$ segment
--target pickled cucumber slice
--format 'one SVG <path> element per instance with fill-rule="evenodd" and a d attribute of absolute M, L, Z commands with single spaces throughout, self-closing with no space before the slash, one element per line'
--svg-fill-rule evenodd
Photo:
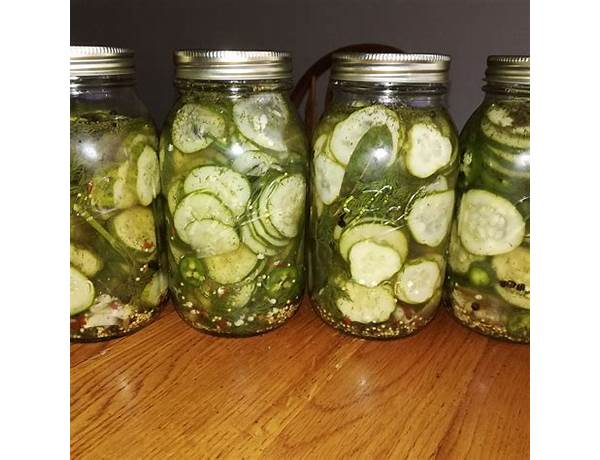
<path fill-rule="evenodd" d="M 492 259 L 492 266 L 495 271 L 498 281 L 495 287 L 499 295 L 509 303 L 515 306 L 526 309 L 530 309 L 530 253 L 527 248 L 519 247 L 514 250 L 505 254 L 494 256 Z"/>
<path fill-rule="evenodd" d="M 476 255 L 496 255 L 510 252 L 522 243 L 525 232 L 525 221 L 517 209 L 506 199 L 484 190 L 472 189 L 464 194 L 461 201 L 458 217 L 458 233 L 464 247 L 470 252 Z"/>
<path fill-rule="evenodd" d="M 441 286 L 442 280 L 442 273 L 439 264 L 432 260 L 421 258 L 407 262 L 399 274 L 396 282 L 394 288 L 396 296 L 404 302 L 412 304 L 419 304 L 427 301 L 432 298 L 436 291 Z"/>
<path fill-rule="evenodd" d="M 529 149 L 530 143 L 530 135 L 529 110 L 525 111 L 518 107 L 503 106 L 494 104 L 487 109 L 481 121 L 481 130 L 488 138 L 500 144 L 519 149 Z"/>
<path fill-rule="evenodd" d="M 455 192 L 452 190 L 444 192 L 434 193 L 421 198 L 417 199 L 413 205 L 407 219 L 408 226 L 415 240 L 419 243 L 432 247 L 436 247 L 443 241 L 447 234 L 452 218 L 455 196 Z"/>
<path fill-rule="evenodd" d="M 96 273 L 102 270 L 104 263 L 100 257 L 90 250 L 84 247 L 70 243 L 70 264 L 86 276 L 90 278 L 94 277 Z"/>
<path fill-rule="evenodd" d="M 484 260 L 484 256 L 475 255 L 468 252 L 463 246 L 458 235 L 458 231 L 456 221 L 452 225 L 449 249 L 449 255 L 448 259 L 450 267 L 455 273 L 462 274 L 466 274 L 469 270 L 470 267 L 473 262 Z"/>
<path fill-rule="evenodd" d="M 221 138 L 225 135 L 226 129 L 226 124 L 223 118 L 216 112 L 199 104 L 189 103 L 182 106 L 177 112 L 173 122 L 171 135 L 173 144 L 183 153 L 192 153 L 203 149 L 207 147 L 213 142 L 215 138 Z"/>
<path fill-rule="evenodd" d="M 169 188 L 167 194 L 167 205 L 170 212 L 174 214 L 176 209 L 178 205 L 181 200 L 185 195 L 183 187 L 183 180 L 180 179 L 174 182 Z"/>
<path fill-rule="evenodd" d="M 406 166 L 409 172 L 414 176 L 421 178 L 427 178 L 450 163 L 452 156 L 452 144 L 449 138 L 446 137 L 433 125 L 425 123 L 417 123 L 409 129 L 406 151 Z"/>
<path fill-rule="evenodd" d="M 406 259 L 408 252 L 408 245 L 406 237 L 399 228 L 384 224 L 376 223 L 357 223 L 345 229 L 342 233 L 339 240 L 339 250 L 344 260 L 348 261 L 351 247 L 359 241 L 371 241 L 381 245 L 388 246 L 395 250 L 403 261 Z"/>
<path fill-rule="evenodd" d="M 212 193 L 205 191 L 197 191 L 188 195 L 181 201 L 177 207 L 173 217 L 173 221 L 175 228 L 180 235 L 186 233 L 186 227 L 193 222 L 202 219 L 214 219 L 230 226 L 234 225 L 235 220 L 229 208 L 218 198 Z"/>
<path fill-rule="evenodd" d="M 272 150 L 281 151 L 286 150 L 286 145 L 284 137 L 284 132 L 289 120 L 288 108 L 285 100 L 280 94 L 264 92 L 241 99 L 233 106 L 233 115 L 234 121 L 241 133 L 246 137 L 258 145 Z"/>
<path fill-rule="evenodd" d="M 340 286 L 347 296 L 337 298 L 336 303 L 339 310 L 351 321 L 365 324 L 372 323 L 379 323 L 388 320 L 396 308 L 396 301 L 394 297 L 392 289 L 384 285 L 372 288 L 365 287 L 351 281 L 346 281 Z"/>
<path fill-rule="evenodd" d="M 255 254 L 272 255 L 277 254 L 277 250 L 270 247 L 271 246 L 262 242 L 260 238 L 255 235 L 253 228 L 249 223 L 241 227 L 240 234 L 242 240 Z"/>
<path fill-rule="evenodd" d="M 339 195 L 342 185 L 345 173 L 345 169 L 341 165 L 327 157 L 325 154 L 319 154 L 314 158 L 315 186 L 316 192 L 321 201 L 326 204 L 330 204 L 334 202 Z"/>
<path fill-rule="evenodd" d="M 225 303 L 227 307 L 232 308 L 242 308 L 249 303 L 256 288 L 256 284 L 254 282 L 250 282 L 234 287 L 228 295 Z"/>
<path fill-rule="evenodd" d="M 154 252 L 156 248 L 156 231 L 154 217 L 152 211 L 148 208 L 137 206 L 123 211 L 114 218 L 110 227 L 112 232 L 120 242 L 130 249 L 138 253 L 142 253 L 149 254 Z"/>
<path fill-rule="evenodd" d="M 239 237 L 234 228 L 218 220 L 212 219 L 193 219 L 181 230 L 178 229 L 178 234 L 181 239 L 195 250 L 198 257 L 202 258 L 221 254 L 233 251 L 239 247 L 240 243 Z"/>
<path fill-rule="evenodd" d="M 277 231 L 286 238 L 293 238 L 300 232 L 300 223 L 304 210 L 306 191 L 306 182 L 302 175 L 297 174 L 281 179 L 268 197 L 267 205 L 270 221 Z"/>
<path fill-rule="evenodd" d="M 192 170 L 185 179 L 183 187 L 185 195 L 200 190 L 210 192 L 217 196 L 230 210 L 235 218 L 240 217 L 244 212 L 251 195 L 251 188 L 246 178 L 240 174 L 228 168 L 220 166 L 204 166 Z"/>
<path fill-rule="evenodd" d="M 159 165 L 156 151 L 149 146 L 145 146 L 140 155 L 137 161 L 137 172 L 136 189 L 139 202 L 144 206 L 148 206 L 157 197 L 160 190 L 160 182 Z"/>
<path fill-rule="evenodd" d="M 400 270 L 404 261 L 399 253 L 390 247 L 366 240 L 355 243 L 351 248 L 348 255 L 352 278 L 359 284 L 368 287 L 373 287 L 377 286 L 382 282 L 390 278 Z"/>
<path fill-rule="evenodd" d="M 277 164 L 276 160 L 270 155 L 256 151 L 248 151 L 236 157 L 232 164 L 232 169 L 241 174 L 249 176 L 262 176 L 268 172 L 270 168 L 275 168 Z M 281 169 L 279 166 L 277 169 Z"/>
<path fill-rule="evenodd" d="M 87 310 L 93 303 L 95 295 L 95 291 L 93 283 L 79 271 L 71 266 L 70 268 L 70 316 L 72 316 Z"/>
<path fill-rule="evenodd" d="M 256 256 L 245 244 L 240 244 L 238 248 L 232 251 L 218 255 L 207 257 L 204 260 L 209 277 L 221 284 L 230 284 L 239 282 L 246 278 L 254 269 L 259 261 Z"/>
<path fill-rule="evenodd" d="M 361 109 L 354 112 L 344 120 L 337 123 L 332 133 L 329 145 L 331 152 L 342 165 L 347 165 L 357 145 L 361 139 L 371 128 L 379 126 L 387 126 L 391 135 L 392 141 L 392 158 L 388 158 L 388 164 L 392 163 L 398 151 L 399 145 L 404 139 L 404 134 L 397 114 L 391 110 L 381 105 L 373 105 Z"/>
<path fill-rule="evenodd" d="M 168 282 L 166 274 L 160 271 L 154 274 L 148 284 L 143 289 L 140 299 L 142 305 L 149 307 L 155 307 L 159 305 L 166 295 L 168 287 Z"/>

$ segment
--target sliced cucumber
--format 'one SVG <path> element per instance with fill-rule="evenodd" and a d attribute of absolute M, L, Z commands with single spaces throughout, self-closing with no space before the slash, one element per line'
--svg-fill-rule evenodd
<path fill-rule="evenodd" d="M 382 282 L 390 278 L 400 270 L 404 261 L 399 253 L 390 247 L 367 240 L 355 243 L 351 248 L 348 255 L 352 277 L 358 284 L 368 287 L 373 287 L 377 286 Z"/>
<path fill-rule="evenodd" d="M 442 192 L 446 192 L 449 188 L 448 181 L 444 176 L 440 175 L 441 176 L 437 176 L 435 180 L 426 185 L 422 188 L 423 192 L 427 193 Z"/>
<path fill-rule="evenodd" d="M 524 179 L 529 179 L 530 177 L 529 167 L 525 170 L 514 169 L 511 164 L 509 167 L 496 159 L 489 156 L 484 156 L 483 161 L 484 167 L 493 171 L 497 174 L 505 176 L 509 178 Z"/>
<path fill-rule="evenodd" d="M 396 308 L 396 301 L 394 297 L 393 292 L 389 287 L 384 285 L 372 288 L 365 287 L 351 281 L 347 281 L 341 286 L 346 295 L 337 299 L 336 304 L 339 310 L 351 321 L 365 324 L 372 323 L 379 323 L 388 320 Z"/>
<path fill-rule="evenodd" d="M 223 118 L 216 112 L 199 104 L 189 103 L 182 106 L 177 112 L 173 122 L 171 135 L 173 144 L 182 152 L 187 153 L 195 152 L 203 149 L 209 146 L 215 138 L 221 138 L 225 135 L 226 129 L 226 124 Z"/>
<path fill-rule="evenodd" d="M 143 305 L 149 307 L 155 307 L 159 305 L 166 295 L 168 287 L 168 282 L 166 274 L 158 270 L 152 277 L 149 283 L 144 288 L 141 295 L 140 300 Z"/>
<path fill-rule="evenodd" d="M 360 109 L 354 112 L 344 120 L 337 123 L 332 133 L 329 145 L 331 152 L 342 165 L 347 165 L 357 145 L 361 139 L 371 128 L 379 126 L 387 126 L 390 132 L 392 139 L 392 157 L 388 163 L 392 163 L 398 151 L 399 144 L 404 140 L 404 134 L 397 114 L 391 110 L 381 105 L 374 105 Z"/>
<path fill-rule="evenodd" d="M 232 308 L 236 309 L 241 308 L 249 303 L 256 288 L 256 283 L 252 281 L 232 288 L 227 297 L 225 303 L 228 308 Z"/>
<path fill-rule="evenodd" d="M 399 274 L 394 288 L 396 296 L 404 302 L 412 304 L 420 304 L 425 302 L 432 298 L 436 291 L 441 285 L 443 276 L 439 264 L 432 260 L 421 258 L 407 262 Z"/>
<path fill-rule="evenodd" d="M 526 309 L 530 309 L 530 254 L 529 250 L 523 247 L 519 247 L 514 250 L 505 254 L 494 256 L 492 259 L 492 266 L 495 271 L 498 281 L 496 285 L 496 290 L 501 297 L 512 305 Z"/>
<path fill-rule="evenodd" d="M 123 244 L 137 253 L 152 254 L 156 249 L 156 230 L 154 218 L 152 211 L 148 208 L 137 206 L 124 210 L 117 215 L 113 220 L 110 227 L 112 232 L 118 239 Z"/>
<path fill-rule="evenodd" d="M 232 169 L 241 174 L 249 176 L 262 176 L 268 172 L 270 168 L 277 169 L 282 169 L 277 164 L 276 160 L 270 155 L 256 151 L 247 151 L 236 157 L 232 164 Z"/>
<path fill-rule="evenodd" d="M 70 268 L 70 316 L 72 316 L 87 310 L 93 303 L 95 295 L 95 291 L 93 283 L 79 271 L 71 266 Z"/>
<path fill-rule="evenodd" d="M 221 254 L 233 251 L 239 247 L 240 243 L 239 237 L 234 228 L 218 220 L 212 219 L 201 219 L 192 221 L 181 230 L 178 229 L 178 234 L 181 239 L 195 250 L 198 257 L 202 258 Z"/>
<path fill-rule="evenodd" d="M 124 209 L 133 206 L 138 203 L 137 193 L 128 180 L 129 174 L 129 162 L 124 162 L 119 166 L 100 172 L 92 179 L 91 183 L 92 187 L 90 195 L 91 201 L 96 208 L 103 209 Z"/>
<path fill-rule="evenodd" d="M 347 261 L 349 260 L 349 253 L 352 246 L 360 241 L 371 241 L 384 246 L 388 246 L 396 251 L 403 262 L 406 258 L 408 253 L 408 244 L 405 236 L 400 229 L 389 225 L 377 223 L 358 223 L 346 228 L 342 233 L 339 240 L 339 251 L 343 258 Z"/>
<path fill-rule="evenodd" d="M 332 204 L 339 195 L 345 174 L 345 169 L 339 164 L 329 158 L 324 154 L 318 154 L 314 160 L 314 181 L 316 192 L 322 202 L 326 204 Z"/>
<path fill-rule="evenodd" d="M 232 251 L 218 255 L 207 257 L 204 260 L 209 277 L 221 284 L 230 284 L 239 282 L 246 278 L 254 269 L 258 262 L 257 256 L 244 244 L 240 244 L 238 248 Z"/>
<path fill-rule="evenodd" d="M 143 206 L 147 206 L 157 197 L 160 190 L 160 178 L 158 158 L 155 150 L 151 147 L 146 145 L 137 160 L 137 169 L 136 190 L 139 201 Z"/>
<path fill-rule="evenodd" d="M 419 243 L 432 247 L 436 247 L 443 241 L 447 234 L 451 222 L 454 207 L 455 193 L 452 189 L 448 191 L 430 194 L 416 200 L 411 209 L 407 219 L 408 226 L 415 240 Z"/>
<path fill-rule="evenodd" d="M 525 111 L 522 107 L 511 107 L 492 104 L 483 115 L 481 122 L 481 130 L 487 137 L 500 144 L 519 149 L 529 149 L 530 143 L 529 110 Z"/>
<path fill-rule="evenodd" d="M 427 178 L 450 163 L 452 156 L 452 144 L 449 138 L 446 137 L 433 125 L 425 123 L 417 123 L 410 128 L 408 135 L 407 144 L 405 148 L 406 152 L 406 166 L 409 172 L 414 176 L 421 178 Z"/>
<path fill-rule="evenodd" d="M 179 203 L 185 195 L 183 187 L 183 180 L 181 179 L 174 182 L 169 188 L 167 194 L 167 203 L 169 211 L 174 214 Z"/>
<path fill-rule="evenodd" d="M 173 223 L 179 237 L 185 242 L 189 244 L 188 236 L 195 222 L 204 219 L 210 219 L 217 220 L 228 226 L 234 226 L 235 220 L 229 208 L 222 203 L 221 200 L 211 193 L 204 191 L 198 191 L 188 195 L 179 203 L 173 216 Z"/>
<path fill-rule="evenodd" d="M 186 194 L 200 190 L 209 191 L 215 194 L 231 211 L 236 219 L 242 215 L 250 198 L 251 192 L 250 184 L 242 175 L 230 169 L 220 166 L 204 166 L 191 171 L 184 181 L 184 193 Z"/>
<path fill-rule="evenodd" d="M 525 221 L 517 209 L 506 199 L 484 190 L 471 189 L 464 194 L 461 201 L 458 217 L 458 233 L 464 247 L 470 252 L 477 255 L 495 255 L 510 252 L 522 243 L 525 232 Z"/>
<path fill-rule="evenodd" d="M 128 179 L 129 175 L 129 162 L 125 162 L 118 168 L 112 191 L 113 193 L 113 204 L 116 209 L 125 209 L 135 205 L 138 203 L 138 194 Z"/>
<path fill-rule="evenodd" d="M 297 174 L 285 177 L 279 181 L 268 198 L 267 205 L 270 220 L 277 231 L 287 238 L 293 238 L 299 233 L 301 220 L 304 213 L 304 209 L 306 193 L 306 182 L 302 175 Z"/>
<path fill-rule="evenodd" d="M 286 145 L 284 137 L 284 132 L 289 120 L 288 108 L 285 100 L 280 94 L 264 92 L 241 99 L 233 106 L 233 116 L 235 124 L 243 135 L 260 146 L 273 150 L 280 151 L 286 150 Z"/>
<path fill-rule="evenodd" d="M 96 254 L 90 250 L 80 246 L 70 243 L 70 264 L 90 279 L 97 273 L 102 270 L 104 264 L 101 258 Z"/>
<path fill-rule="evenodd" d="M 450 240 L 448 261 L 453 272 L 460 274 L 466 274 L 473 262 L 484 260 L 485 256 L 480 256 L 469 253 L 463 246 L 458 235 L 458 232 L 456 222 L 453 222 Z"/>
<path fill-rule="evenodd" d="M 241 238 L 244 243 L 256 254 L 261 254 L 269 256 L 277 254 L 277 250 L 272 248 L 268 244 L 264 244 L 262 240 L 255 235 L 252 224 L 246 224 L 241 227 L 240 232 Z"/>

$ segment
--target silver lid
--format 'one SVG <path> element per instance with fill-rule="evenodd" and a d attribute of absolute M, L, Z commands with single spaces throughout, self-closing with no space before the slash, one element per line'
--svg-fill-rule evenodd
<path fill-rule="evenodd" d="M 177 50 L 174 55 L 174 60 L 176 67 L 176 78 L 196 80 L 271 80 L 290 79 L 292 75 L 291 53 L 274 51 L 249 51 L 227 50 Z"/>
<path fill-rule="evenodd" d="M 490 83 L 530 85 L 530 57 L 523 55 L 493 55 L 487 57 L 487 66 L 485 74 L 485 80 Z"/>
<path fill-rule="evenodd" d="M 420 83 L 448 83 L 448 72 L 451 59 L 449 55 L 435 54 L 376 53 L 335 53 L 333 59 L 331 79 L 338 80 L 369 82 Z"/>
<path fill-rule="evenodd" d="M 101 46 L 70 46 L 70 74 L 71 78 L 75 78 L 85 76 L 106 76 L 135 75 L 134 57 L 134 53 L 131 49 Z"/>

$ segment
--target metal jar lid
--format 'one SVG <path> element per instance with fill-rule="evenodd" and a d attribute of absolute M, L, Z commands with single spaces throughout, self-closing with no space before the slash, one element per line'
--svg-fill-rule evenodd
<path fill-rule="evenodd" d="M 102 46 L 70 46 L 70 77 L 73 78 L 89 76 L 110 76 L 135 75 L 134 57 L 134 53 L 132 49 Z"/>
<path fill-rule="evenodd" d="M 272 80 L 291 79 L 292 75 L 291 53 L 274 51 L 250 51 L 228 50 L 179 50 L 174 53 L 174 60 L 176 67 L 176 78 L 195 80 Z"/>
<path fill-rule="evenodd" d="M 487 57 L 487 66 L 485 74 L 485 79 L 488 83 L 511 84 L 530 85 L 530 57 L 523 55 L 493 55 Z"/>
<path fill-rule="evenodd" d="M 333 57 L 333 61 L 331 78 L 335 80 L 366 82 L 419 83 L 448 83 L 448 72 L 451 59 L 449 55 L 435 54 L 382 53 L 335 53 Z"/>

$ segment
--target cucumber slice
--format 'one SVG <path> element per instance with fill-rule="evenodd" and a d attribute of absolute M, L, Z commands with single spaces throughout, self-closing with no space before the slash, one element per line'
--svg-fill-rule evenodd
<path fill-rule="evenodd" d="M 124 210 L 115 217 L 112 222 L 110 227 L 112 232 L 120 242 L 137 253 L 151 254 L 155 251 L 157 242 L 156 237 L 156 230 L 154 218 L 152 211 L 148 208 L 138 206 Z"/>
<path fill-rule="evenodd" d="M 128 179 L 129 169 L 129 163 L 125 162 L 118 168 L 112 191 L 113 202 L 115 209 L 125 209 L 133 206 L 138 203 L 138 194 Z"/>
<path fill-rule="evenodd" d="M 93 303 L 95 295 L 95 291 L 93 283 L 79 271 L 71 266 L 70 268 L 70 316 L 72 316 L 87 310 Z"/>
<path fill-rule="evenodd" d="M 381 105 L 373 105 L 361 109 L 354 112 L 344 120 L 337 123 L 332 133 L 329 145 L 331 152 L 342 165 L 347 165 L 357 145 L 361 139 L 371 128 L 379 126 L 387 126 L 390 132 L 392 139 L 392 156 L 388 163 L 392 163 L 398 151 L 399 144 L 403 141 L 404 136 L 398 116 L 395 112 Z"/>
<path fill-rule="evenodd" d="M 86 277 L 91 278 L 95 276 L 103 268 L 104 264 L 101 258 L 92 251 L 80 246 L 70 243 L 70 264 L 86 276 Z"/>
<path fill-rule="evenodd" d="M 457 224 L 453 222 L 450 240 L 448 261 L 453 272 L 460 274 L 466 274 L 469 270 L 470 267 L 473 262 L 484 260 L 485 256 L 480 256 L 469 253 L 463 246 L 458 235 Z"/>
<path fill-rule="evenodd" d="M 256 288 L 255 282 L 250 282 L 241 285 L 234 288 L 232 287 L 229 293 L 225 302 L 227 308 L 231 308 L 238 309 L 243 307 L 248 304 L 252 297 Z"/>
<path fill-rule="evenodd" d="M 256 208 L 255 217 L 259 217 L 260 221 L 266 232 L 274 238 L 281 241 L 285 241 L 287 240 L 273 225 L 270 218 L 270 212 L 268 202 L 271 194 L 285 176 L 283 174 L 282 176 L 278 176 L 267 185 L 261 192 L 258 198 L 258 202 Z"/>
<path fill-rule="evenodd" d="M 248 151 L 241 154 L 232 162 L 232 169 L 241 174 L 249 176 L 262 176 L 268 172 L 270 168 L 282 170 L 281 169 L 274 158 L 268 154 L 256 151 Z"/>
<path fill-rule="evenodd" d="M 129 170 L 129 163 L 124 161 L 120 166 L 98 173 L 92 180 L 92 189 L 90 195 L 91 202 L 96 208 L 103 209 L 126 209 L 138 203 L 137 193 L 128 180 Z"/>
<path fill-rule="evenodd" d="M 370 323 L 379 323 L 388 320 L 396 308 L 396 301 L 392 291 L 389 287 L 384 285 L 372 288 L 365 287 L 351 281 L 347 281 L 342 284 L 342 289 L 347 296 L 337 298 L 336 303 L 339 310 L 351 321 L 365 324 Z"/>
<path fill-rule="evenodd" d="M 527 170 L 521 170 L 510 168 L 504 165 L 499 161 L 489 156 L 484 156 L 483 161 L 485 168 L 493 171 L 497 174 L 505 176 L 509 178 L 524 179 L 530 179 L 530 174 L 528 164 L 527 166 Z"/>
<path fill-rule="evenodd" d="M 425 196 L 416 200 L 409 213 L 407 220 L 408 226 L 415 240 L 419 243 L 432 247 L 436 247 L 443 241 L 447 234 L 451 223 L 454 206 L 455 192 L 451 189 L 450 191 L 435 193 Z"/>
<path fill-rule="evenodd" d="M 169 188 L 167 195 L 167 203 L 169 211 L 173 214 L 175 213 L 177 207 L 181 200 L 185 195 L 183 187 L 183 180 L 181 179 L 173 183 Z"/>
<path fill-rule="evenodd" d="M 334 202 L 339 195 L 342 185 L 345 173 L 345 169 L 338 163 L 330 159 L 324 154 L 318 154 L 314 160 L 314 180 L 316 192 L 321 201 L 326 204 L 330 204 Z"/>
<path fill-rule="evenodd" d="M 189 234 L 195 222 L 204 219 L 212 219 L 217 220 L 226 225 L 233 227 L 235 220 L 229 208 L 222 203 L 221 200 L 211 193 L 203 191 L 197 191 L 186 196 L 177 207 L 173 217 L 173 223 L 178 235 L 184 242 L 188 243 Z"/>
<path fill-rule="evenodd" d="M 492 266 L 495 271 L 498 281 L 496 285 L 496 290 L 503 299 L 515 306 L 526 309 L 530 309 L 530 254 L 529 250 L 523 247 L 519 247 L 514 250 L 505 254 L 494 256 L 492 259 Z"/>
<path fill-rule="evenodd" d="M 243 242 L 245 244 L 256 254 L 261 254 L 269 256 L 277 254 L 277 250 L 274 249 L 265 244 L 254 234 L 252 226 L 248 224 L 241 227 L 240 231 L 240 235 Z"/>
<path fill-rule="evenodd" d="M 496 255 L 506 253 L 511 251 L 522 243 L 525 232 L 525 221 L 517 209 L 506 199 L 484 190 L 472 189 L 464 194 L 461 201 L 458 217 L 458 233 L 464 247 L 470 252 L 477 255 Z"/>
<path fill-rule="evenodd" d="M 239 218 L 243 213 L 249 200 L 251 193 L 250 183 L 240 174 L 230 169 L 220 166 L 204 166 L 191 171 L 184 181 L 184 193 L 187 194 L 200 190 L 208 191 L 214 193 L 231 211 L 235 218 Z"/>
<path fill-rule="evenodd" d="M 233 107 L 233 115 L 234 121 L 240 132 L 246 137 L 260 146 L 273 150 L 280 151 L 286 150 L 286 145 L 284 137 L 284 132 L 289 120 L 288 108 L 285 100 L 280 94 L 274 93 L 260 93 L 239 100 Z"/>
<path fill-rule="evenodd" d="M 218 220 L 212 219 L 201 219 L 192 221 L 181 230 L 178 230 L 178 234 L 181 239 L 195 250 L 198 257 L 202 258 L 227 253 L 233 251 L 239 247 L 240 241 L 237 233 L 234 228 Z"/>
<path fill-rule="evenodd" d="M 225 135 L 226 129 L 226 124 L 223 118 L 219 114 L 208 108 L 198 104 L 189 103 L 182 106 L 177 112 L 173 122 L 171 135 L 173 144 L 183 153 L 192 153 L 203 149 L 209 146 L 215 138 L 221 138 Z"/>
<path fill-rule="evenodd" d="M 514 107 L 492 104 L 486 111 L 481 121 L 481 130 L 488 138 L 500 144 L 519 149 L 529 149 L 530 143 L 529 110 L 525 110 L 521 107 L 514 106 Z"/>
<path fill-rule="evenodd" d="M 423 123 L 417 123 L 411 127 L 409 131 L 406 149 L 406 166 L 408 170 L 413 176 L 421 178 L 427 178 L 450 163 L 452 156 L 452 144 L 449 138 L 445 137 L 434 125 Z"/>
<path fill-rule="evenodd" d="M 279 181 L 268 198 L 267 205 L 270 220 L 273 226 L 280 234 L 287 238 L 293 238 L 299 233 L 301 220 L 304 212 L 305 199 L 306 195 L 306 182 L 302 175 L 297 174 L 285 177 Z"/>
<path fill-rule="evenodd" d="M 267 216 L 260 220 L 255 210 L 251 213 L 252 219 L 251 224 L 256 236 L 260 239 L 258 240 L 265 243 L 263 244 L 270 245 L 276 247 L 283 247 L 287 245 L 289 241 L 288 239 L 279 238 L 272 236 L 272 234 L 267 231 L 264 224 L 270 222 Z"/>
<path fill-rule="evenodd" d="M 398 252 L 390 247 L 366 240 L 355 243 L 351 248 L 348 255 L 352 278 L 359 284 L 368 287 L 373 287 L 377 286 L 382 282 L 390 278 L 399 271 L 403 264 L 403 260 Z"/>
<path fill-rule="evenodd" d="M 411 304 L 420 304 L 425 302 L 432 298 L 436 291 L 441 286 L 442 280 L 442 273 L 439 264 L 432 260 L 420 258 L 407 262 L 399 274 L 396 282 L 394 288 L 396 296 L 404 302 Z"/>
<path fill-rule="evenodd" d="M 157 197 L 160 190 L 160 182 L 159 165 L 156 151 L 146 144 L 137 161 L 137 172 L 136 189 L 140 204 L 147 206 Z"/>
<path fill-rule="evenodd" d="M 204 260 L 209 277 L 221 284 L 230 284 L 239 282 L 246 278 L 254 269 L 258 262 L 257 256 L 244 244 L 240 244 L 238 248 L 232 251 L 218 255 L 207 257 Z"/>
<path fill-rule="evenodd" d="M 406 258 L 408 253 L 408 244 L 405 236 L 400 229 L 389 225 L 374 223 L 359 223 L 346 228 L 342 233 L 339 240 L 339 250 L 344 260 L 348 261 L 351 247 L 360 241 L 371 241 L 384 246 L 388 246 L 393 249 L 400 257 L 403 262 Z"/>
<path fill-rule="evenodd" d="M 155 307 L 159 305 L 166 295 L 168 287 L 168 283 L 166 274 L 160 271 L 154 274 L 148 284 L 144 288 L 141 295 L 140 300 L 142 304 L 147 307 Z"/>
<path fill-rule="evenodd" d="M 422 188 L 423 192 L 427 193 L 444 192 L 449 189 L 448 181 L 444 176 L 440 175 L 441 176 L 437 176 L 435 180 L 426 185 Z"/>

